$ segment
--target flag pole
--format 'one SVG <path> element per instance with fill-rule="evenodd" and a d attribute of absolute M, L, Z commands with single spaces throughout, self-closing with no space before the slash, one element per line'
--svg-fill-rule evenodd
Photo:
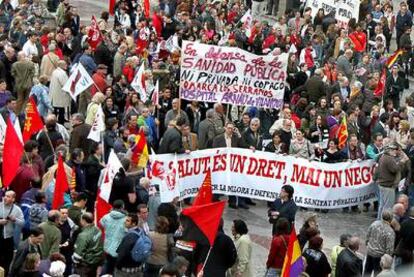
<path fill-rule="evenodd" d="M 211 246 L 208 252 L 205 260 L 203 264 L 203 266 L 201 270 L 204 271 L 204 269 L 208 260 L 209 257 L 211 253 L 213 247 Z"/>

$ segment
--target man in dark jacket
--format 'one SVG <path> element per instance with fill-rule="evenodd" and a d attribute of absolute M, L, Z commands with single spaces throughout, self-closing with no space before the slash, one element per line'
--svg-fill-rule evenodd
<path fill-rule="evenodd" d="M 118 255 L 116 263 L 115 276 L 125 276 L 138 277 L 142 277 L 143 271 L 142 264 L 137 262 L 132 259 L 131 255 L 131 251 L 135 244 L 138 239 L 136 232 L 139 232 L 139 228 L 135 222 L 131 222 L 131 224 L 134 224 L 129 230 L 122 240 L 119 246 L 117 251 Z"/>
<path fill-rule="evenodd" d="M 400 241 L 396 248 L 396 256 L 402 261 L 399 265 L 403 266 L 412 265 L 414 258 L 413 254 L 414 248 L 414 208 L 411 208 L 409 214 L 409 218 L 402 223 L 401 226 L 400 233 L 399 231 Z"/>
<path fill-rule="evenodd" d="M 358 256 L 356 252 L 359 248 L 360 242 L 358 237 L 352 237 L 349 239 L 349 243 L 348 247 L 341 251 L 337 259 L 335 276 L 340 277 L 357 277 L 362 276 L 363 263 L 362 259 Z"/>
<path fill-rule="evenodd" d="M 272 204 L 268 212 L 269 222 L 273 224 L 272 233 L 274 236 L 277 232 L 277 223 L 280 218 L 284 218 L 288 220 L 291 225 L 290 226 L 294 226 L 295 216 L 297 211 L 297 207 L 293 199 L 294 190 L 292 186 L 288 185 L 284 185 L 281 189 L 279 197 Z"/>
<path fill-rule="evenodd" d="M 412 25 L 412 16 L 408 11 L 407 6 L 405 2 L 401 2 L 400 6 L 400 10 L 397 15 L 396 18 L 396 33 L 397 31 L 396 40 L 399 48 L 402 47 L 398 44 L 400 43 L 400 38 L 406 29 L 407 27 L 411 27 Z"/>
<path fill-rule="evenodd" d="M 159 154 L 173 153 L 182 154 L 180 153 L 185 153 L 186 151 L 183 146 L 182 138 L 181 129 L 185 124 L 185 118 L 180 116 L 177 120 L 175 125 L 172 126 L 167 128 L 166 132 L 164 134 L 162 139 L 158 150 Z"/>
<path fill-rule="evenodd" d="M 310 102 L 317 103 L 321 97 L 326 96 L 325 85 L 322 79 L 323 77 L 323 71 L 320 69 L 316 69 L 314 75 L 308 79 L 305 85 L 308 97 Z"/>
<path fill-rule="evenodd" d="M 204 149 L 208 149 L 213 147 L 213 142 L 215 135 L 215 128 L 213 119 L 214 115 L 214 111 L 213 109 L 209 109 L 206 113 L 206 119 L 200 122 L 200 123 L 198 131 L 198 142 L 199 148 L 200 150 Z"/>
<path fill-rule="evenodd" d="M 90 125 L 85 123 L 85 116 L 79 113 L 75 113 L 77 114 L 72 115 L 72 125 L 73 129 L 70 138 L 69 146 L 70 152 L 71 153 L 73 152 L 75 148 L 80 148 L 82 149 L 84 154 L 87 155 L 88 152 L 89 154 L 89 142 L 90 142 L 87 138 L 89 134 L 91 127 Z"/>

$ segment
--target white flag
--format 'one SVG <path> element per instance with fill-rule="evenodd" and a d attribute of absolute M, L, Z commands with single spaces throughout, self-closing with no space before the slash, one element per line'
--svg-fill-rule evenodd
<path fill-rule="evenodd" d="M 152 178 L 151 180 L 153 185 L 158 183 L 160 186 L 160 198 L 161 202 L 169 202 L 176 197 L 180 196 L 179 184 L 179 180 L 178 163 L 177 154 L 175 154 L 174 162 L 172 168 L 167 170 L 159 168 L 163 166 L 155 162 L 150 166 L 153 166 L 152 171 L 157 171 L 163 174 L 156 176 L 152 173 Z M 161 182 L 157 182 L 155 178 L 161 179 Z"/>
<path fill-rule="evenodd" d="M 0 115 L 0 143 L 4 144 L 4 142 L 6 131 L 7 125 L 4 120 L 3 116 Z"/>
<path fill-rule="evenodd" d="M 83 65 L 79 63 L 76 68 L 71 74 L 69 78 L 65 84 L 62 89 L 63 90 L 69 93 L 72 98 L 76 101 L 76 97 L 95 83 L 93 81 L 89 74 L 83 66 Z"/>
<path fill-rule="evenodd" d="M 20 123 L 18 118 L 16 118 L 14 124 L 14 126 L 16 133 L 20 140 L 23 145 L 24 145 L 22 133 Z"/>
<path fill-rule="evenodd" d="M 135 91 L 139 93 L 141 101 L 145 103 L 147 101 L 148 97 L 146 92 L 145 79 L 144 73 L 145 73 L 144 63 L 142 63 L 132 82 L 131 81 L 131 86 Z"/>
<path fill-rule="evenodd" d="M 99 196 L 104 200 L 109 203 L 109 200 L 112 188 L 112 184 L 115 176 L 119 171 L 122 166 L 121 162 L 120 161 L 115 153 L 113 149 L 112 149 L 109 155 L 108 162 L 106 166 L 103 170 L 104 172 L 104 176 L 101 185 L 99 189 L 100 191 Z"/>
<path fill-rule="evenodd" d="M 101 136 L 101 132 L 105 131 L 104 113 L 103 112 L 101 105 L 99 105 L 90 131 L 87 138 L 93 140 L 97 142 L 100 142 Z"/>
<path fill-rule="evenodd" d="M 251 10 L 249 9 L 243 16 L 240 20 L 243 24 L 243 29 L 245 29 L 245 33 L 247 37 L 250 37 L 251 33 L 251 29 L 253 21 L 252 18 Z"/>
<path fill-rule="evenodd" d="M 159 80 L 157 80 L 156 84 L 152 93 L 151 100 L 154 105 L 158 105 L 159 101 Z"/>

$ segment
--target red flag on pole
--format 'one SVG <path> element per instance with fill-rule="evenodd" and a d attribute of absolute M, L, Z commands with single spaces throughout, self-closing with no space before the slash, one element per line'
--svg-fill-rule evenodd
<path fill-rule="evenodd" d="M 8 118 L 3 150 L 3 162 L 2 167 L 3 179 L 3 183 L 5 186 L 7 188 L 13 180 L 17 173 L 20 164 L 20 160 L 22 155 L 24 151 L 23 145 L 17 134 L 12 122 L 11 122 L 10 118 Z"/>
<path fill-rule="evenodd" d="M 212 172 L 208 171 L 204 180 L 199 190 L 197 195 L 194 200 L 193 205 L 194 206 L 196 206 L 208 204 L 212 203 L 213 195 L 212 190 L 211 177 L 211 173 Z"/>
<path fill-rule="evenodd" d="M 386 80 L 386 69 L 384 68 L 382 72 L 376 88 L 374 91 L 374 96 L 378 97 L 382 97 L 384 95 Z"/>
<path fill-rule="evenodd" d="M 44 125 L 41 117 L 38 112 L 35 101 L 34 101 L 33 97 L 30 97 L 26 107 L 26 118 L 23 131 L 23 141 L 25 142 L 29 140 L 33 134 L 35 134 L 41 130 L 43 129 Z"/>
<path fill-rule="evenodd" d="M 52 209 L 57 209 L 64 204 L 64 196 L 65 192 L 69 189 L 68 181 L 65 170 L 63 159 L 61 155 L 59 154 L 57 171 L 56 174 L 54 194 L 52 204 Z"/>
<path fill-rule="evenodd" d="M 109 0 L 109 13 L 110 15 L 114 15 L 115 9 L 115 4 L 116 0 Z"/>
<path fill-rule="evenodd" d="M 92 16 L 90 28 L 88 34 L 88 39 L 87 39 L 90 46 L 95 50 L 98 45 L 103 39 L 102 35 L 99 29 L 95 16 Z"/>
<path fill-rule="evenodd" d="M 216 236 L 222 215 L 225 207 L 226 201 L 221 201 L 208 204 L 197 206 L 193 206 L 186 208 L 182 210 L 182 215 L 188 217 L 201 232 L 209 242 L 210 246 L 213 246 Z M 197 232 L 190 232 L 194 234 Z M 195 237 L 194 240 L 198 240 Z"/>
<path fill-rule="evenodd" d="M 145 18 L 149 18 L 150 16 L 150 1 L 148 0 L 144 0 L 143 7 L 144 5 L 144 12 Z"/>

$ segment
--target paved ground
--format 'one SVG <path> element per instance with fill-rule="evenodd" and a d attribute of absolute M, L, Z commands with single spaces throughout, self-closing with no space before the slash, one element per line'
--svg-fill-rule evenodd
<path fill-rule="evenodd" d="M 225 219 L 225 229 L 227 234 L 231 234 L 230 230 L 233 219 L 239 218 L 245 220 L 249 228 L 249 232 L 253 242 L 253 261 L 255 276 L 263 276 L 265 271 L 265 265 L 267 258 L 271 237 L 271 226 L 267 220 L 267 210 L 266 203 L 261 201 L 257 201 L 257 206 L 253 207 L 249 210 L 238 210 L 226 209 L 224 217 Z M 324 251 L 328 256 L 331 250 L 334 245 L 338 244 L 339 236 L 344 233 L 354 234 L 358 236 L 364 241 L 367 228 L 373 221 L 372 212 L 367 214 L 363 213 L 359 214 L 344 214 L 339 210 L 335 210 L 325 214 L 319 213 L 319 219 L 318 221 L 321 235 L 324 239 Z M 107 10 L 108 6 L 107 1 L 90 0 L 86 1 L 76 0 L 72 0 L 71 3 L 78 7 L 83 24 L 89 24 L 91 15 L 98 17 L 102 11 Z M 304 217 L 306 212 L 299 211 L 296 220 L 296 230 L 299 230 L 303 223 Z M 281 8 L 278 10 L 283 10 L 282 6 L 286 4 L 286 0 L 281 0 L 280 3 Z M 273 23 L 275 18 L 266 17 L 267 20 Z M 360 252 L 365 253 L 365 247 L 361 246 Z"/>

